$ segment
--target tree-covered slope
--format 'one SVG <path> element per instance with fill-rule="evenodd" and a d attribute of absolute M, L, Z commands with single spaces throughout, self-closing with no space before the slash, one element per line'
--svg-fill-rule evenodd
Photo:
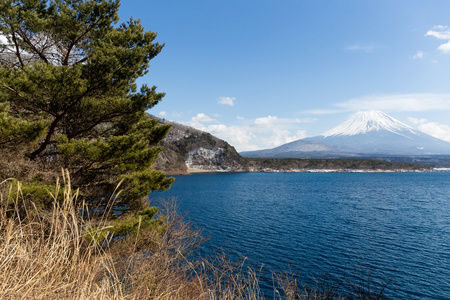
<path fill-rule="evenodd" d="M 161 124 L 171 124 L 171 130 L 163 142 L 164 148 L 157 160 L 155 167 L 160 170 L 163 170 L 169 174 L 183 174 L 194 171 L 219 171 L 238 172 L 247 171 L 246 167 L 247 163 L 246 159 L 240 156 L 234 148 L 226 142 L 208 133 L 177 123 L 159 119 Z M 157 118 L 151 115 L 151 118 Z"/>

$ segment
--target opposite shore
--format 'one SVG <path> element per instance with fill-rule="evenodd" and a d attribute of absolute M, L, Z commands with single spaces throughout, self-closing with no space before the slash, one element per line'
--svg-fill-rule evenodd
<path fill-rule="evenodd" d="M 438 173 L 443 172 L 450 172 L 450 168 L 437 168 L 417 169 L 413 170 L 409 169 L 377 169 L 373 170 L 365 169 L 296 169 L 282 170 L 272 169 L 268 168 L 260 170 L 237 170 L 239 171 L 232 170 L 204 169 L 188 168 L 186 172 L 168 172 L 167 174 L 172 176 L 179 175 L 186 175 L 206 173 L 425 173 L 434 172 Z"/>

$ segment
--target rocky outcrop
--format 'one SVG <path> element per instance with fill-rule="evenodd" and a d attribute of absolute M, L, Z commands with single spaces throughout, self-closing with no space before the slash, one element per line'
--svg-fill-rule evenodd
<path fill-rule="evenodd" d="M 208 171 L 213 172 L 243 172 L 248 171 L 246 159 L 240 156 L 236 150 L 226 142 L 208 133 L 177 123 L 159 119 L 161 123 L 165 124 L 170 123 L 172 126 L 169 134 L 163 142 L 164 149 L 156 163 L 155 168 L 164 171 L 168 174 L 186 174 L 192 172 Z"/>

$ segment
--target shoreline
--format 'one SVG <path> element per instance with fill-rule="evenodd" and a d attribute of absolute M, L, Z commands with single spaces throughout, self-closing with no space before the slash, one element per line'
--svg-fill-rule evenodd
<path fill-rule="evenodd" d="M 203 173 L 228 173 L 233 171 L 228 171 L 212 170 L 198 169 L 194 169 L 188 168 L 186 174 L 190 174 Z"/>
<path fill-rule="evenodd" d="M 167 173 L 168 176 L 173 176 L 186 175 L 208 173 L 441 173 L 450 172 L 450 169 L 439 169 L 439 168 L 427 170 L 409 170 L 405 169 L 385 170 L 379 169 L 375 170 L 355 169 L 315 169 L 275 170 L 271 169 L 261 170 L 248 170 L 244 171 L 218 170 L 196 169 L 188 168 L 185 172 L 181 172 Z"/>

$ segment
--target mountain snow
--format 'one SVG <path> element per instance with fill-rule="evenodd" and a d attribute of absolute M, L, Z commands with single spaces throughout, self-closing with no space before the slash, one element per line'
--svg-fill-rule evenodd
<path fill-rule="evenodd" d="M 412 128 L 380 111 L 362 111 L 356 113 L 343 123 L 332 129 L 318 136 L 303 139 L 282 145 L 276 148 L 256 151 L 245 153 L 244 156 L 253 157 L 270 157 L 274 158 L 281 157 L 336 157 L 373 156 L 383 157 L 386 156 L 417 156 L 440 155 L 450 155 L 450 143 L 436 138 Z"/>
<path fill-rule="evenodd" d="M 356 113 L 343 123 L 320 135 L 324 137 L 339 136 L 351 136 L 361 134 L 365 134 L 374 131 L 386 130 L 404 136 L 405 132 L 414 134 L 415 135 L 419 135 L 418 131 L 380 111 L 361 111 Z"/>
<path fill-rule="evenodd" d="M 303 139 L 310 141 L 322 142 L 340 151 L 362 155 L 450 155 L 450 143 L 433 137 L 410 127 L 380 111 L 362 111 L 356 113 L 343 123 L 319 136 Z"/>

